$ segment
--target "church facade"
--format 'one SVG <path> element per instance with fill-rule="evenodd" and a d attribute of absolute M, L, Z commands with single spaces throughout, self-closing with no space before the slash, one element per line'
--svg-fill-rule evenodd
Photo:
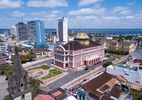
<path fill-rule="evenodd" d="M 94 41 L 90 40 L 89 41 L 89 36 L 85 33 L 83 32 L 78 33 L 75 37 L 74 40 L 75 41 L 71 41 L 66 44 L 62 45 L 59 45 L 54 48 L 54 57 L 55 55 L 54 63 L 55 65 L 60 67 L 65 68 L 69 67 L 71 68 L 75 68 L 83 66 L 89 66 L 97 63 L 102 61 L 104 57 L 104 46 Z"/>
<path fill-rule="evenodd" d="M 9 75 L 8 78 L 8 87 L 7 89 L 9 93 L 10 99 L 11 100 L 32 100 L 32 97 L 30 85 L 28 74 L 28 72 L 24 70 L 24 68 L 22 66 L 18 51 L 17 47 L 16 46 L 15 51 L 14 61 L 12 75 Z"/>

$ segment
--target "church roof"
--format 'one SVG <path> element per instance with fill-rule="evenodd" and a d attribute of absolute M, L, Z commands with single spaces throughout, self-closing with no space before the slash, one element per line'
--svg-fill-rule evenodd
<path fill-rule="evenodd" d="M 68 49 L 73 50 L 78 50 L 92 47 L 96 46 L 100 46 L 102 44 L 96 43 L 98 42 L 92 41 L 90 40 L 88 45 L 86 46 L 85 44 L 85 46 L 80 44 L 79 42 L 75 40 L 76 41 L 72 41 L 64 45 L 62 45 L 65 49 L 66 50 L 70 50 Z"/>

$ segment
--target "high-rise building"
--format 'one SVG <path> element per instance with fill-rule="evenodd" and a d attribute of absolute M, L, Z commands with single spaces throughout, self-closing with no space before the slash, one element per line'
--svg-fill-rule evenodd
<path fill-rule="evenodd" d="M 14 24 L 10 30 L 10 34 L 12 35 L 15 35 L 16 37 L 16 26 Z"/>
<path fill-rule="evenodd" d="M 29 21 L 27 25 L 28 29 L 28 41 L 30 44 L 34 44 L 35 46 L 35 47 L 39 48 L 37 47 L 41 47 L 45 46 L 45 35 L 44 26 L 44 22 L 40 21 L 41 20 L 38 20 L 34 21 Z"/>
<path fill-rule="evenodd" d="M 68 21 L 66 17 L 62 17 L 62 18 L 58 20 L 58 24 L 57 35 L 59 38 L 59 42 L 68 42 Z"/>
<path fill-rule="evenodd" d="M 22 22 L 18 22 L 15 26 L 13 30 L 14 31 L 15 31 L 17 42 L 23 41 L 28 39 L 27 34 L 27 25 Z M 15 30 L 15 28 L 16 28 L 16 29 Z"/>

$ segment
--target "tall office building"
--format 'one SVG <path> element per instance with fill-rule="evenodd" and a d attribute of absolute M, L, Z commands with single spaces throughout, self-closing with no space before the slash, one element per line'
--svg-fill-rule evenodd
<path fill-rule="evenodd" d="M 66 17 L 62 17 L 62 18 L 58 20 L 58 24 L 57 35 L 59 38 L 59 42 L 68 42 L 68 21 Z"/>
<path fill-rule="evenodd" d="M 27 33 L 27 25 L 22 22 L 18 22 L 14 27 L 14 29 L 13 29 L 15 32 L 16 37 L 17 41 L 18 42 L 26 40 L 28 40 Z"/>
<path fill-rule="evenodd" d="M 38 48 L 46 46 L 45 45 L 45 35 L 44 26 L 44 22 L 40 21 L 41 20 L 38 20 L 34 21 L 30 21 L 27 23 L 28 31 L 28 41 L 30 44 L 34 44 L 34 46 Z"/>
<path fill-rule="evenodd" d="M 24 41 L 24 40 L 28 40 L 27 31 L 27 25 L 22 22 L 17 23 L 16 25 L 12 26 L 11 30 L 10 31 L 12 35 L 15 35 L 15 40 L 17 40 L 17 42 Z"/>

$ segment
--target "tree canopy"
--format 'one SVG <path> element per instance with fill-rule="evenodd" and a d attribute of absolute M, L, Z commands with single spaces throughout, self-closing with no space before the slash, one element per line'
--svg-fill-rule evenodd
<path fill-rule="evenodd" d="M 105 68 L 110 65 L 112 65 L 112 62 L 110 61 L 107 62 L 102 65 L 104 68 Z"/>
<path fill-rule="evenodd" d="M 104 51 L 111 54 L 124 55 L 128 55 L 129 53 L 129 51 L 123 50 L 121 50 L 117 49 L 119 50 L 107 49 Z"/>

